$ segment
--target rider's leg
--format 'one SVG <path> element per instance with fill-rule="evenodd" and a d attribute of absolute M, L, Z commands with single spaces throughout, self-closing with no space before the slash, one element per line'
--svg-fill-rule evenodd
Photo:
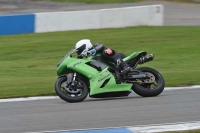
<path fill-rule="evenodd" d="M 107 48 L 105 48 L 103 52 L 103 56 L 107 59 L 113 62 L 117 65 L 122 69 L 121 74 L 126 74 L 126 73 L 131 71 L 132 69 L 132 68 L 128 66 L 128 64 L 123 61 L 121 56 L 120 53 L 118 53 L 115 51 L 111 49 Z"/>
<path fill-rule="evenodd" d="M 133 68 L 129 67 L 130 66 L 121 59 L 117 59 L 117 65 L 122 68 L 121 73 L 121 74 L 125 74 L 131 71 L 133 70 L 131 69 Z"/>

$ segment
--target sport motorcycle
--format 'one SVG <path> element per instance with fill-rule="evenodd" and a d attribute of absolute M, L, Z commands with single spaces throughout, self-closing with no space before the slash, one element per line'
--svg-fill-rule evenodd
<path fill-rule="evenodd" d="M 163 91 L 165 86 L 165 82 L 163 76 L 156 70 L 152 68 L 148 67 L 142 67 L 136 68 L 137 66 L 148 62 L 154 60 L 154 54 L 147 54 L 147 52 L 143 51 L 134 52 L 128 56 L 123 55 L 125 54 L 120 53 L 123 61 L 127 63 L 133 70 L 125 74 L 121 74 L 121 68 L 117 65 L 112 62 L 110 62 L 104 58 L 101 54 L 99 54 L 85 58 L 76 55 L 77 49 L 73 49 L 66 54 L 62 60 L 58 63 L 57 68 L 57 72 L 58 78 L 55 84 L 55 91 L 58 96 L 63 100 L 69 102 L 80 102 L 84 100 L 88 96 L 94 98 L 118 97 L 127 96 L 132 92 L 133 92 L 143 97 L 153 97 L 159 95 Z"/>

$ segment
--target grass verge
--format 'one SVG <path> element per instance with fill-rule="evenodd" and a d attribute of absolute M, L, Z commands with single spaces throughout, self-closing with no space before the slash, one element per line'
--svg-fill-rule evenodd
<path fill-rule="evenodd" d="M 163 74 L 166 82 L 166 86 L 183 86 L 200 84 L 200 68 L 199 70 L 200 62 L 200 58 L 199 54 L 200 48 L 200 26 L 188 27 L 178 27 L 136 27 L 113 29 L 90 30 L 78 31 L 57 32 L 53 33 L 31 34 L 4 36 L 0 36 L 0 98 L 29 96 L 46 95 L 54 95 L 54 84 L 57 78 L 56 73 L 56 65 L 67 52 L 72 49 L 77 41 L 84 38 L 89 38 L 93 42 L 99 42 L 103 43 L 108 47 L 115 49 L 128 55 L 135 51 L 146 51 L 149 53 L 155 53 L 155 60 L 143 65 L 155 68 Z"/>

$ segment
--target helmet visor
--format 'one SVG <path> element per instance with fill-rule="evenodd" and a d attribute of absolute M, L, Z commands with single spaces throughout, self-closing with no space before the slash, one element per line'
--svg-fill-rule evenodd
<path fill-rule="evenodd" d="M 86 48 L 86 44 L 84 44 L 80 47 L 76 49 L 78 50 L 77 53 L 79 56 Z"/>

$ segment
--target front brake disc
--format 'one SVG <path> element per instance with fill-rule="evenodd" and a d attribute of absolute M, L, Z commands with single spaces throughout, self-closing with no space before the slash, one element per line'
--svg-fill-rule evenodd
<path fill-rule="evenodd" d="M 69 92 L 70 93 L 76 93 L 81 92 L 79 91 L 82 89 L 74 88 L 75 86 L 72 87 L 71 84 L 69 86 L 66 81 L 64 85 L 65 90 Z"/>

